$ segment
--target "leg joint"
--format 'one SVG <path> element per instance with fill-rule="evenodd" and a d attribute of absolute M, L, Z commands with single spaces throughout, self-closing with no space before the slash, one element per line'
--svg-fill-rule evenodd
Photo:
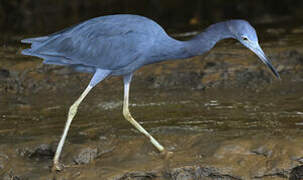
<path fill-rule="evenodd" d="M 69 109 L 69 113 L 68 111 L 69 116 L 75 116 L 76 113 L 78 108 L 78 104 L 73 104 Z"/>
<path fill-rule="evenodd" d="M 132 117 L 128 109 L 123 109 L 123 116 L 128 120 L 130 120 Z"/>

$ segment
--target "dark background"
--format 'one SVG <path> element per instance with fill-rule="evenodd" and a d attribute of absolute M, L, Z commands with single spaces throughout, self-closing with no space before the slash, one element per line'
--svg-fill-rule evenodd
<path fill-rule="evenodd" d="M 156 21 L 166 29 L 170 31 L 184 28 L 189 29 L 202 27 L 211 23 L 222 20 L 236 18 L 243 18 L 255 24 L 285 22 L 302 22 L 303 16 L 303 0 L 268 0 L 264 1 L 222 0 L 213 0 L 209 1 L 203 0 L 0 0 L 0 31 L 12 33 L 25 33 L 29 34 L 42 33 L 49 33 L 93 17 L 105 15 L 123 13 L 138 14 L 146 16 Z"/>

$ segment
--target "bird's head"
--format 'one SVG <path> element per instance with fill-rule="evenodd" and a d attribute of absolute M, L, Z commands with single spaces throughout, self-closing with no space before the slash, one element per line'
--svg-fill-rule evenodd
<path fill-rule="evenodd" d="M 277 78 L 281 78 L 280 77 L 278 73 L 269 60 L 261 48 L 258 42 L 258 38 L 255 30 L 247 21 L 243 20 L 229 20 L 231 21 L 227 21 L 227 25 L 233 36 L 233 38 L 237 39 L 238 41 L 256 54 L 264 64 L 268 65 L 267 66 Z"/>

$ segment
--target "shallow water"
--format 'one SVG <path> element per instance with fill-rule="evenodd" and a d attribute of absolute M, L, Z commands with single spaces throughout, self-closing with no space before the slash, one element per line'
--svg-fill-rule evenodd
<path fill-rule="evenodd" d="M 283 81 L 268 85 L 269 87 L 258 92 L 240 89 L 207 89 L 206 91 L 177 89 L 172 91 L 156 90 L 133 91 L 131 97 L 131 112 L 138 121 L 167 148 L 175 153 L 176 158 L 173 162 L 174 166 L 193 164 L 203 161 L 203 157 L 210 153 L 212 146 L 216 146 L 225 141 L 239 138 L 244 139 L 258 136 L 271 138 L 278 137 L 288 137 L 284 141 L 303 136 L 302 125 L 303 113 L 302 109 L 303 103 L 303 82 L 289 82 Z M 140 169 L 161 168 L 161 162 L 155 150 L 128 122 L 123 119 L 121 101 L 117 99 L 117 94 L 105 90 L 104 94 L 92 95 L 83 103 L 69 133 L 63 152 L 63 163 L 73 164 L 74 157 L 70 157 L 74 148 L 83 147 L 98 146 L 103 153 L 97 158 L 92 166 L 101 168 L 103 174 L 113 174 L 131 170 Z M 11 148 L 8 152 L 23 151 L 28 147 L 37 146 L 41 144 L 54 144 L 58 141 L 65 122 L 66 112 L 70 103 L 76 97 L 72 96 L 66 96 L 57 100 L 51 94 L 47 97 L 26 97 L 26 102 L 20 102 L 13 97 L 5 98 L 0 105 L 0 143 L 2 147 Z M 35 164 L 30 174 L 36 176 L 42 172 L 48 174 L 48 167 L 51 162 L 51 156 L 43 160 L 35 160 L 28 158 L 21 160 L 17 158 L 13 163 L 24 163 L 28 166 Z M 101 97 L 106 95 L 107 99 L 115 99 L 106 102 Z M 40 166 L 44 164 L 43 169 L 37 170 Z"/>
<path fill-rule="evenodd" d="M 302 78 L 293 78 L 292 74 L 284 73 L 281 80 L 275 80 L 268 83 L 257 84 L 252 88 L 242 88 L 236 87 L 220 88 L 211 87 L 204 89 L 178 86 L 174 88 L 151 88 L 139 83 L 132 86 L 130 98 L 130 110 L 134 117 L 169 150 L 175 152 L 170 167 L 203 164 L 207 166 L 212 162 L 212 157 L 224 143 L 251 141 L 261 144 L 274 140 L 283 145 L 289 142 L 297 142 L 303 138 L 303 83 Z M 69 132 L 63 151 L 62 160 L 64 164 L 72 166 L 63 173 L 61 177 L 84 179 L 94 179 L 98 177 L 111 177 L 134 171 L 146 171 L 163 169 L 163 162 L 152 145 L 125 120 L 122 115 L 122 83 L 115 83 L 116 78 L 107 81 L 105 87 L 98 87 L 90 93 L 81 106 Z M 0 109 L 0 176 L 10 174 L 15 176 L 34 179 L 43 176 L 48 177 L 52 157 L 64 126 L 68 108 L 81 92 L 87 81 L 83 81 L 78 89 L 70 89 L 57 93 L 48 92 L 9 94 L 1 94 Z M 285 48 L 292 47 L 296 49 L 302 49 L 302 32 L 294 32 L 289 35 L 284 34 L 279 43 L 279 48 L 275 47 L 277 43 L 270 37 L 263 36 L 264 42 L 262 46 L 270 49 L 273 58 Z M 243 48 L 238 44 L 226 40 L 215 49 L 217 54 L 223 53 L 228 58 Z M 3 50 L 6 59 L 19 59 L 20 55 L 14 55 L 15 48 L 10 47 Z M 82 151 L 90 148 L 90 153 L 97 151 L 96 155 L 86 162 L 87 158 L 80 158 Z M 3 61 L 4 67 L 19 62 Z M 45 151 L 41 150 L 41 145 L 46 145 Z M 246 51 L 240 51 L 245 53 L 237 56 L 246 56 Z M 13 69 L 19 69 L 18 65 L 13 65 Z M 226 168 L 231 166 L 227 160 Z M 230 45 L 229 50 L 223 45 Z M 253 56 L 252 61 L 257 59 Z M 66 75 L 65 80 L 70 78 Z"/>
<path fill-rule="evenodd" d="M 223 89 L 191 90 L 187 89 L 161 90 L 157 90 L 144 89 L 144 92 L 132 91 L 130 108 L 134 116 L 148 129 L 156 134 L 172 132 L 172 134 L 196 132 L 234 130 L 240 129 L 245 130 L 264 130 L 274 127 L 281 130 L 286 129 L 300 129 L 303 125 L 301 121 L 303 116 L 303 112 L 302 108 L 303 102 L 303 89 L 302 82 L 286 82 L 286 80 L 281 80 L 268 85 L 267 89 L 263 89 L 258 92 L 240 89 Z M 0 140 L 4 143 L 12 141 L 7 139 L 12 137 L 13 141 L 34 139 L 44 135 L 46 131 L 50 134 L 56 134 L 60 132 L 65 120 L 66 113 L 69 105 L 76 97 L 76 95 L 60 97 L 60 100 L 50 94 L 46 97 L 32 95 L 24 98 L 8 97 L 2 99 L 0 106 L 0 135 L 7 137 Z M 82 104 L 73 128 L 78 128 L 77 131 L 84 132 L 89 128 L 116 129 L 112 131 L 118 134 L 129 135 L 133 135 L 127 122 L 123 120 L 122 112 L 122 100 L 117 99 L 121 96 L 122 92 L 116 92 L 112 93 L 105 90 L 104 94 L 95 94 L 91 96 Z M 106 96 L 106 101 L 102 100 L 102 96 Z"/>

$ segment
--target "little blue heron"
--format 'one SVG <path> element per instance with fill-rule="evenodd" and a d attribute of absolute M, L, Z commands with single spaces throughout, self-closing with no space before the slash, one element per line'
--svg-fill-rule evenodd
<path fill-rule="evenodd" d="M 93 76 L 88 86 L 81 95 L 71 106 L 69 110 L 66 124 L 55 154 L 53 162 L 53 169 L 60 170 L 59 159 L 69 128 L 73 119 L 77 112 L 78 106 L 93 87 L 108 76 L 123 76 L 124 86 L 124 93 L 123 114 L 126 119 L 150 140 L 150 141 L 161 153 L 166 154 L 168 153 L 165 148 L 144 129 L 131 115 L 129 111 L 129 88 L 133 73 L 139 68 L 145 65 L 170 60 L 187 58 L 200 55 L 208 51 L 220 40 L 228 38 L 233 38 L 237 40 L 256 54 L 267 66 L 278 79 L 279 75 L 268 59 L 259 45 L 257 35 L 255 30 L 246 20 L 230 20 L 214 24 L 210 26 L 203 32 L 187 41 L 180 41 L 169 37 L 162 27 L 152 20 L 142 16 L 125 14 L 123 15 L 113 15 L 98 17 L 88 20 L 76 25 L 46 36 L 25 39 L 21 42 L 31 44 L 31 48 L 23 50 L 21 54 L 39 57 L 44 59 L 43 63 L 67 66 L 72 68 L 77 71 L 82 72 L 93 73 Z"/>

